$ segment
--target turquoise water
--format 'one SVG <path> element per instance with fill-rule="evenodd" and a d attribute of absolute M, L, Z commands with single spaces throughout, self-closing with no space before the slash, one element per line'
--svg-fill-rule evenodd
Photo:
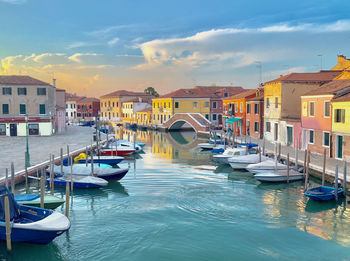
<path fill-rule="evenodd" d="M 345 201 L 335 204 L 317 204 L 307 201 L 303 195 L 303 183 L 296 183 L 280 185 L 264 185 L 259 183 L 248 172 L 234 172 L 229 167 L 217 166 L 212 162 L 210 153 L 200 152 L 194 148 L 200 141 L 195 139 L 195 134 L 191 132 L 179 133 L 161 133 L 139 132 L 137 140 L 148 143 L 144 149 L 145 153 L 138 156 L 136 160 L 130 159 L 120 166 L 130 166 L 130 171 L 122 181 L 113 183 L 102 189 L 74 191 L 70 215 L 72 225 L 70 231 L 54 240 L 51 244 L 45 246 L 25 244 L 14 244 L 12 253 L 6 254 L 5 243 L 0 244 L 0 257 L 15 260 L 316 260 L 350 260 L 350 214 Z M 64 190 L 55 189 L 56 195 L 64 195 Z M 57 209 L 64 214 L 64 207 Z M 36 190 L 34 182 L 31 189 Z"/>

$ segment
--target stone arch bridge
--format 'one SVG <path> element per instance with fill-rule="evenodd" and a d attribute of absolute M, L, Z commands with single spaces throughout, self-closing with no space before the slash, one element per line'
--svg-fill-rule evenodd
<path fill-rule="evenodd" d="M 209 120 L 205 118 L 202 114 L 198 113 L 176 113 L 162 125 L 163 128 L 169 131 L 174 130 L 179 130 L 183 128 L 185 124 L 187 124 L 191 127 L 197 132 L 204 132 L 209 131 L 210 128 L 212 124 Z"/>

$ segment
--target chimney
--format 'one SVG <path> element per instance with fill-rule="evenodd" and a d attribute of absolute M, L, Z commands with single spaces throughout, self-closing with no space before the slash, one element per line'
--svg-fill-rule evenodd
<path fill-rule="evenodd" d="M 53 83 L 53 87 L 56 88 L 56 79 L 52 79 Z"/>

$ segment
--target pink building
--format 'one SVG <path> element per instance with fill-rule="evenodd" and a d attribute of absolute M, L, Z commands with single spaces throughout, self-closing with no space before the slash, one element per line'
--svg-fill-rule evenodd
<path fill-rule="evenodd" d="M 55 125 L 55 129 L 56 133 L 60 133 L 66 130 L 66 115 L 65 111 L 66 103 L 66 95 L 65 90 L 56 88 L 56 112 Z"/>

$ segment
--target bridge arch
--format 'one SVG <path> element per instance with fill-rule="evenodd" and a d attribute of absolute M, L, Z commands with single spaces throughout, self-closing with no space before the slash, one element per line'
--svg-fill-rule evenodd
<path fill-rule="evenodd" d="M 182 129 L 185 124 L 188 124 L 195 132 L 196 130 L 196 129 L 191 123 L 187 121 L 182 119 L 177 119 L 179 120 L 174 121 L 168 128 L 169 131 L 173 130 L 177 130 Z"/>
<path fill-rule="evenodd" d="M 201 131 L 199 132 L 203 132 L 208 131 L 212 123 L 201 114 L 199 113 L 176 113 L 169 119 L 165 122 L 163 123 L 162 127 L 169 131 L 174 130 L 178 130 L 182 129 L 185 124 L 187 124 L 196 132 Z"/>

